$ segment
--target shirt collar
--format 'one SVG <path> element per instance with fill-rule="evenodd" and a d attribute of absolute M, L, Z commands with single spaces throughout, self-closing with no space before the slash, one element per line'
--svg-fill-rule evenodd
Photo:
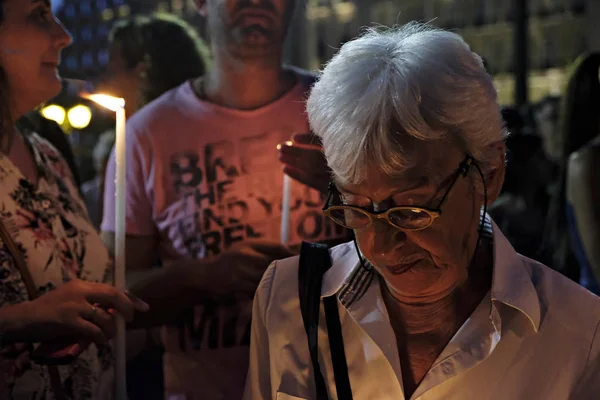
<path fill-rule="evenodd" d="M 523 258 L 512 247 L 495 223 L 491 222 L 494 246 L 494 267 L 491 294 L 492 304 L 491 317 L 495 328 L 498 332 L 501 328 L 500 313 L 496 303 L 501 303 L 518 311 L 530 322 L 535 332 L 540 328 L 541 310 L 538 296 L 530 275 L 523 262 Z M 332 266 L 326 273 L 323 280 L 321 296 L 326 297 L 336 294 L 344 306 L 348 307 L 362 296 L 372 281 L 375 273 L 372 269 L 364 270 L 359 261 L 357 251 L 353 242 L 349 242 L 337 246 L 331 249 Z"/>
<path fill-rule="evenodd" d="M 530 322 L 535 332 L 539 329 L 541 317 L 541 313 L 540 300 L 532 280 L 530 273 L 524 264 L 523 259 L 513 248 L 495 223 L 493 223 L 494 251 L 494 267 L 492 287 L 491 291 L 492 307 L 496 308 L 492 315 L 492 320 L 497 328 L 499 327 L 499 312 L 496 307 L 496 303 L 501 303 L 515 309 L 525 316 Z"/>
<path fill-rule="evenodd" d="M 332 262 L 332 266 L 324 275 L 322 286 L 321 297 L 327 297 L 336 294 L 341 290 L 343 286 L 350 284 L 351 278 L 358 273 L 356 270 L 362 269 L 354 243 L 353 241 L 333 247 L 330 251 Z"/>

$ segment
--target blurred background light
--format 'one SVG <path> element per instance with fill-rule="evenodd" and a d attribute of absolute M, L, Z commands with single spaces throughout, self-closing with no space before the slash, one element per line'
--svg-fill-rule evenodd
<path fill-rule="evenodd" d="M 92 113 L 90 107 L 83 105 L 77 105 L 70 109 L 67 114 L 68 120 L 71 126 L 76 129 L 84 129 L 89 125 L 92 118 Z"/>
<path fill-rule="evenodd" d="M 46 106 L 42 108 L 41 113 L 46 119 L 52 120 L 56 122 L 60 125 L 63 125 L 65 121 L 66 113 L 65 109 L 61 106 L 55 104 L 51 104 Z"/>

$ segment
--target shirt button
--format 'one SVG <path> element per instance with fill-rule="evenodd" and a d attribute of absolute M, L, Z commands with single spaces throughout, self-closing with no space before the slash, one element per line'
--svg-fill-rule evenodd
<path fill-rule="evenodd" d="M 442 365 L 442 366 L 444 373 L 448 375 L 453 373 L 454 369 L 452 364 L 448 362 L 447 362 Z"/>

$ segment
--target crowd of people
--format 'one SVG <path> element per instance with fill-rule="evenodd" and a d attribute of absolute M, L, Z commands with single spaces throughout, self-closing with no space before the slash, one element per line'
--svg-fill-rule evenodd
<path fill-rule="evenodd" d="M 574 63 L 563 99 L 549 97 L 527 110 L 500 107 L 492 80 L 483 62 L 457 34 L 414 22 L 401 27 L 372 29 L 346 42 L 318 75 L 283 63 L 283 44 L 297 6 L 295 0 L 194 0 L 206 23 L 211 42 L 207 45 L 192 27 L 170 14 L 133 17 L 116 23 L 109 37 L 110 63 L 98 89 L 125 99 L 128 109 L 126 148 L 126 235 L 128 292 L 111 286 L 115 230 L 115 180 L 114 131 L 102 134 L 93 155 L 97 178 L 81 185 L 69 146 L 56 125 L 31 121 L 33 111 L 61 91 L 60 54 L 73 40 L 45 1 L 0 0 L 0 399 L 113 399 L 115 313 L 124 316 L 128 325 L 128 391 L 130 399 L 178 399 L 593 399 L 600 396 L 600 260 L 600 214 L 596 212 L 600 142 L 600 53 L 585 55 Z M 284 174 L 291 178 L 289 214 L 283 212 Z M 67 361 L 43 348 L 59 349 L 77 344 Z M 286 242 L 280 240 L 283 215 L 290 220 Z"/>

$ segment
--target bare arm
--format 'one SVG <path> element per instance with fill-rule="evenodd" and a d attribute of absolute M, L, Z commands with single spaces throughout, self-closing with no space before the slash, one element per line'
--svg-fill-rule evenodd
<path fill-rule="evenodd" d="M 127 235 L 126 240 L 126 260 L 127 280 L 128 286 L 132 285 L 148 276 L 151 272 L 154 260 L 156 244 L 154 236 L 141 236 Z M 115 236 L 113 232 L 102 232 L 102 238 L 110 254 L 114 256 L 114 240 Z"/>
<path fill-rule="evenodd" d="M 28 302 L 5 306 L 0 308 L 0 332 L 2 335 L 2 343 L 8 343 L 19 340 L 24 341 L 38 338 L 23 337 L 23 331 L 27 325 L 26 320 L 30 311 Z"/>
<path fill-rule="evenodd" d="M 176 320 L 184 311 L 208 298 L 241 297 L 252 297 L 257 286 L 265 270 L 272 261 L 294 255 L 288 248 L 279 244 L 256 240 L 242 243 L 216 257 L 201 259 L 182 260 L 170 263 L 157 270 L 150 270 L 153 259 L 154 241 L 149 237 L 140 236 L 136 237 L 128 236 L 126 241 L 127 251 L 127 270 L 144 272 L 143 276 L 138 276 L 130 286 L 130 292 L 146 302 L 150 307 L 150 312 L 138 313 L 130 328 L 147 328 L 170 323 Z M 103 233 L 103 236 L 110 250 L 114 234 Z"/>
<path fill-rule="evenodd" d="M 144 277 L 140 277 L 137 282 L 131 285 L 129 291 L 150 305 L 150 311 L 144 314 L 140 313 L 136 314 L 134 321 L 129 328 L 149 328 L 172 323 L 178 320 L 182 313 L 195 305 L 202 304 L 203 300 L 217 296 L 217 280 L 216 273 L 220 263 L 215 259 L 205 259 L 203 260 L 192 260 L 184 263 L 171 265 L 152 271 Z"/>
<path fill-rule="evenodd" d="M 178 268 L 165 268 L 158 270 L 152 270 L 155 253 L 155 240 L 153 236 L 142 236 L 126 235 L 126 257 L 127 285 L 131 293 L 143 299 L 147 299 L 151 311 L 145 315 L 141 314 L 136 315 L 135 322 L 129 328 L 144 328 L 167 324 L 176 320 L 178 316 L 188 308 L 198 303 L 197 296 L 190 292 L 194 291 L 190 286 L 190 276 L 193 276 L 189 270 Z M 106 246 L 111 254 L 114 255 L 114 240 L 115 236 L 113 232 L 102 232 L 102 237 Z M 206 266 L 207 262 L 203 262 L 201 266 Z M 201 282 L 203 277 L 198 277 Z"/>
<path fill-rule="evenodd" d="M 567 199 L 573 206 L 578 229 L 588 261 L 596 279 L 600 284 L 600 207 L 597 207 L 600 203 L 600 152 L 593 148 L 587 148 L 571 155 L 568 166 L 567 185 Z"/>

